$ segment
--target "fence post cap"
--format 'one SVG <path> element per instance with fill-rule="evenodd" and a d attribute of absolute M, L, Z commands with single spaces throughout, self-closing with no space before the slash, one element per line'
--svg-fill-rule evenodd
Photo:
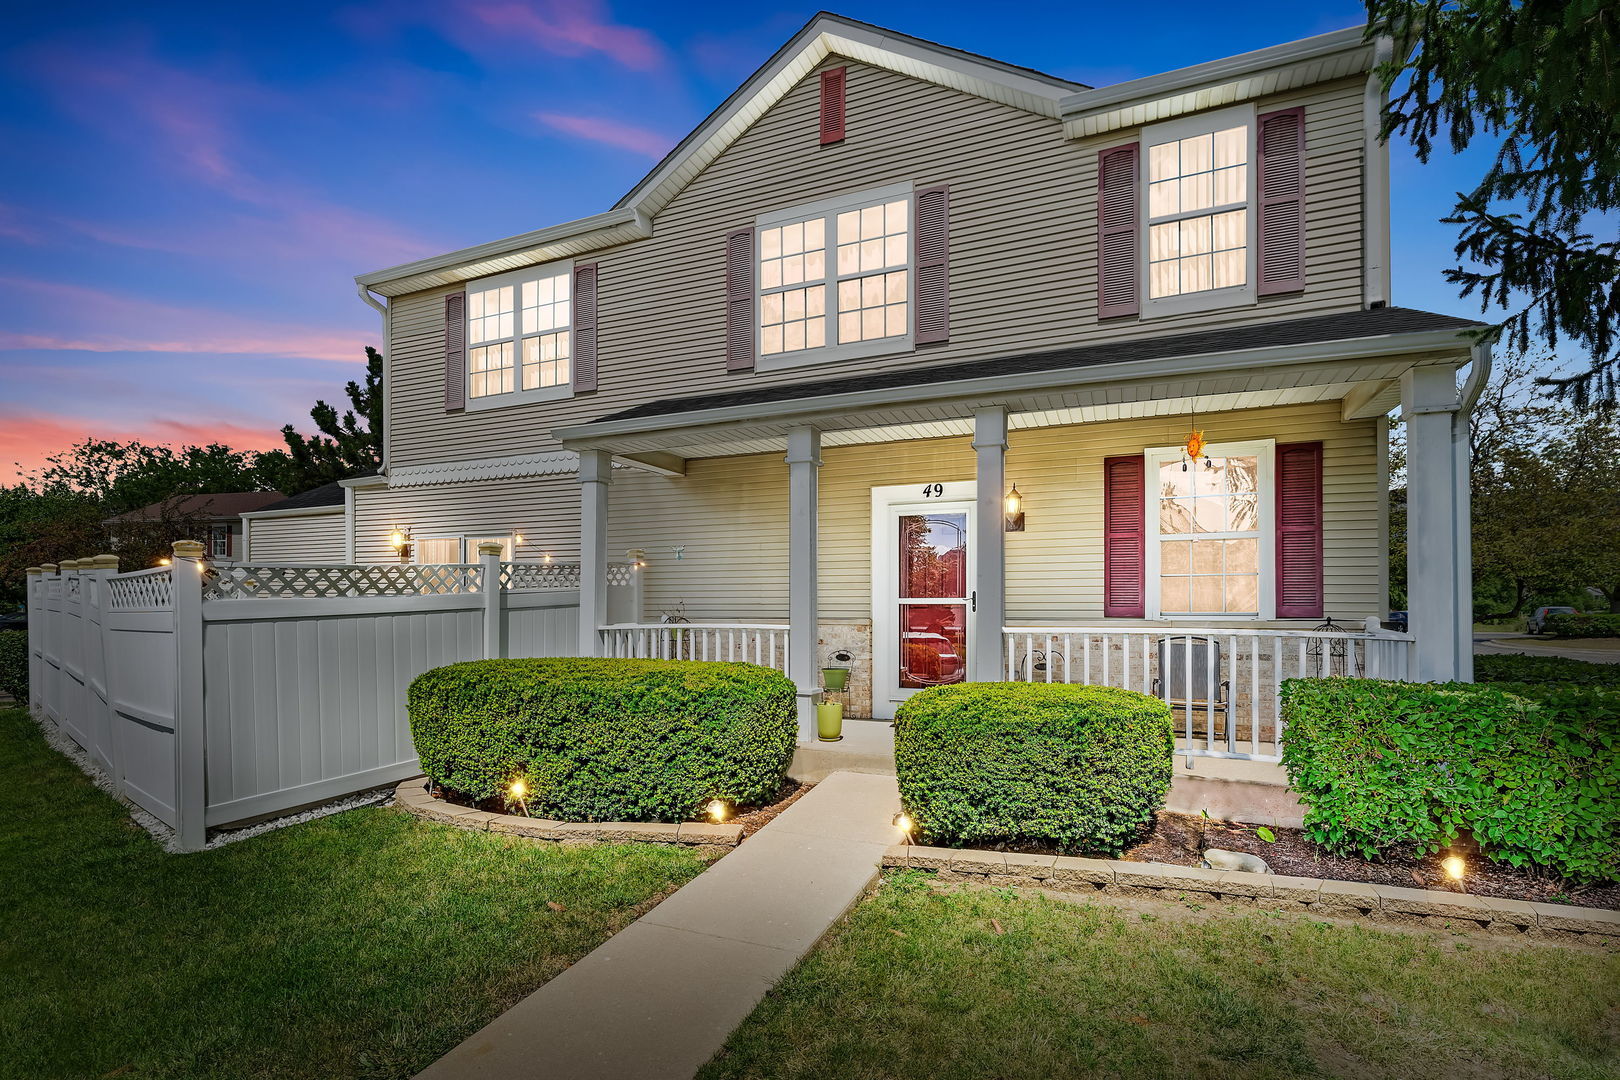
<path fill-rule="evenodd" d="M 66 572 L 76 570 L 78 566 L 78 560 L 70 559 L 61 561 L 58 565 L 59 572 Z"/>
<path fill-rule="evenodd" d="M 40 569 L 42 573 L 49 574 L 55 574 L 58 570 L 57 564 L 53 563 L 43 563 Z"/>
<path fill-rule="evenodd" d="M 117 570 L 119 567 L 119 557 L 114 554 L 108 554 L 104 553 L 96 556 L 91 561 L 96 569 L 108 569 Z"/>
<path fill-rule="evenodd" d="M 29 575 L 41 575 L 46 572 L 42 566 L 31 566 L 26 568 L 26 573 Z"/>
<path fill-rule="evenodd" d="M 198 559 L 204 557 L 205 549 L 203 543 L 193 540 L 178 540 L 173 542 L 172 547 L 175 558 Z"/>
<path fill-rule="evenodd" d="M 501 543 L 493 541 L 486 541 L 478 544 L 477 551 L 480 556 L 493 555 L 502 555 L 504 548 Z"/>

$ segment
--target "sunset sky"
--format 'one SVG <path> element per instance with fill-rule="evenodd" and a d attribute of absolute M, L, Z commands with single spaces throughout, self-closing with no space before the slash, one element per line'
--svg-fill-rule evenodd
<path fill-rule="evenodd" d="M 603 211 L 816 11 L 749 4 L 594 3 L 563 0 L 364 0 L 330 4 L 11 4 L 0 25 L 0 482 L 85 436 L 272 447 L 283 422 L 308 427 L 307 410 L 318 395 L 336 401 L 378 337 L 378 317 L 356 298 L 353 275 Z M 1352 2 L 1153 5 L 850 3 L 841 13 L 1097 86 L 1356 24 L 1364 10 Z M 1437 220 L 1483 165 L 1483 152 L 1422 167 L 1400 146 L 1394 161 L 1395 298 L 1403 305 L 1468 315 L 1478 310 L 1442 281 L 1453 237 Z"/>

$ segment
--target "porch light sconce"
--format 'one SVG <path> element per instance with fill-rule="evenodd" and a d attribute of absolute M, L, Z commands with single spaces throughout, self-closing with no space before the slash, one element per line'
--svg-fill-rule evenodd
<path fill-rule="evenodd" d="M 1025 531 L 1025 516 L 1023 510 L 1023 498 L 1014 484 L 1007 493 L 1004 500 L 1004 514 L 1005 532 L 1020 532 Z"/>
<path fill-rule="evenodd" d="M 399 563 L 409 563 L 412 558 L 413 548 L 409 529 L 403 529 L 396 528 L 390 533 L 389 544 L 396 551 Z"/>

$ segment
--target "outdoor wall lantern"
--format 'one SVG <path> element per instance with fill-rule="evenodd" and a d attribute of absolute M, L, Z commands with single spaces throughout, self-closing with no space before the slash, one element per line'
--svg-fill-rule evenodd
<path fill-rule="evenodd" d="M 1023 510 L 1023 498 L 1014 484 L 1005 496 L 1004 505 L 1005 512 L 1004 517 L 1005 531 L 1012 532 L 1021 532 L 1025 530 L 1025 516 Z"/>
<path fill-rule="evenodd" d="M 412 558 L 413 548 L 409 529 L 402 530 L 396 527 L 391 533 L 389 539 L 389 544 L 396 551 L 399 563 L 409 563 Z"/>

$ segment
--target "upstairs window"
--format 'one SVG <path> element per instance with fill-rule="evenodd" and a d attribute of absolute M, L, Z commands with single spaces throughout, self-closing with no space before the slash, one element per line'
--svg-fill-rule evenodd
<path fill-rule="evenodd" d="M 1143 315 L 1203 310 L 1254 299 L 1253 116 L 1251 108 L 1239 107 L 1150 127 L 1142 133 L 1145 153 L 1144 216 L 1145 292 Z"/>
<path fill-rule="evenodd" d="M 572 272 L 568 264 L 544 266 L 471 283 L 466 290 L 467 408 L 476 409 L 522 401 L 567 396 L 571 391 L 573 351 Z"/>
<path fill-rule="evenodd" d="M 874 191 L 760 217 L 756 231 L 758 356 L 762 369 L 909 349 L 912 254 L 910 187 Z"/>

